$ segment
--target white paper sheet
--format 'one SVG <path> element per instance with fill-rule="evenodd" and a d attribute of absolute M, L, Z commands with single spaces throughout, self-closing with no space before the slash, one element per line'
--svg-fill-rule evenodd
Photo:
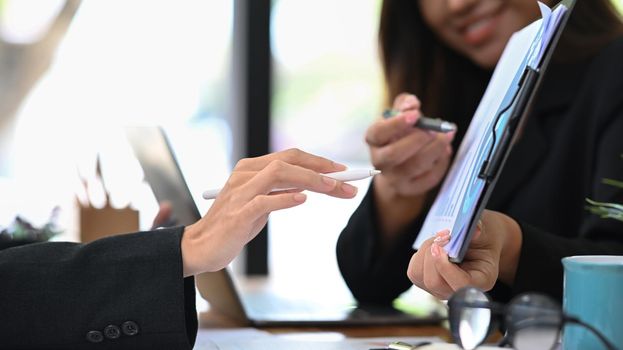
<path fill-rule="evenodd" d="M 251 328 L 199 330 L 194 350 L 253 350 L 257 349 L 284 350 L 367 350 L 374 348 L 385 348 L 390 342 L 400 341 L 412 344 L 416 344 L 423 341 L 427 341 L 433 343 L 417 349 L 428 350 L 460 350 L 458 346 L 448 343 L 437 337 L 372 337 L 354 338 L 344 337 L 341 333 L 333 332 L 309 332 L 274 334 Z M 503 349 L 493 346 L 483 346 L 478 348 L 482 350 L 492 350 Z"/>

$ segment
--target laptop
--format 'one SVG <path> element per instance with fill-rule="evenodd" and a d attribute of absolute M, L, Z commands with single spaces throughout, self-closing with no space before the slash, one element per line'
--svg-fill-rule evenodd
<path fill-rule="evenodd" d="M 335 306 L 318 300 L 304 300 L 300 298 L 285 298 L 269 288 L 256 288 L 249 292 L 242 293 L 235 282 L 229 267 L 219 271 L 204 273 L 196 276 L 197 287 L 202 297 L 208 301 L 210 307 L 239 322 L 251 326 L 318 326 L 337 325 L 341 326 L 354 325 L 423 324 L 437 324 L 445 318 L 439 313 L 435 312 L 425 315 L 416 315 L 403 312 L 389 306 L 356 307 L 352 305 Z M 199 220 L 201 215 L 191 193 L 175 156 L 174 151 L 163 129 L 158 126 L 134 126 L 126 128 L 126 134 L 130 144 L 143 170 L 145 179 L 151 188 L 158 202 L 169 201 L 172 205 L 175 225 L 188 225 Z"/>

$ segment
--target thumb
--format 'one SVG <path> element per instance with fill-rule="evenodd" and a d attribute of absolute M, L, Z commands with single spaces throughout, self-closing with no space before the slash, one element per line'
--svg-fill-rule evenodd
<path fill-rule="evenodd" d="M 484 242 L 484 226 L 483 221 L 479 219 L 474 232 L 471 239 L 470 246 L 475 246 L 482 245 Z"/>

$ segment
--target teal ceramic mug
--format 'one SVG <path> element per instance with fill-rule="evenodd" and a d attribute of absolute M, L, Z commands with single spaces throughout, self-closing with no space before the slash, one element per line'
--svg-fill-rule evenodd
<path fill-rule="evenodd" d="M 596 256 L 575 256 L 563 258 L 564 276 L 563 308 L 566 315 L 574 316 L 597 329 L 613 344 L 619 348 L 623 349 L 623 256 Z M 568 324 L 565 328 L 563 334 L 563 350 L 600 350 L 605 348 L 602 342 L 587 329 L 573 324 Z"/>

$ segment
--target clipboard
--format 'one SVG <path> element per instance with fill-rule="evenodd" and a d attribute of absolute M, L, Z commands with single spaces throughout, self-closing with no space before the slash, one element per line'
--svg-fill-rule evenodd
<path fill-rule="evenodd" d="M 458 263 L 462 261 L 467 250 L 478 221 L 493 191 L 500 173 L 527 118 L 539 89 L 545 72 L 572 11 L 576 0 L 562 0 L 551 9 L 539 2 L 542 18 L 517 31 L 510 39 L 495 69 L 488 86 L 456 155 L 450 169 L 413 245 L 413 249 L 419 249 L 423 242 L 432 237 L 440 230 L 450 229 L 451 235 L 450 241 L 444 248 L 448 254 L 450 261 Z"/>

